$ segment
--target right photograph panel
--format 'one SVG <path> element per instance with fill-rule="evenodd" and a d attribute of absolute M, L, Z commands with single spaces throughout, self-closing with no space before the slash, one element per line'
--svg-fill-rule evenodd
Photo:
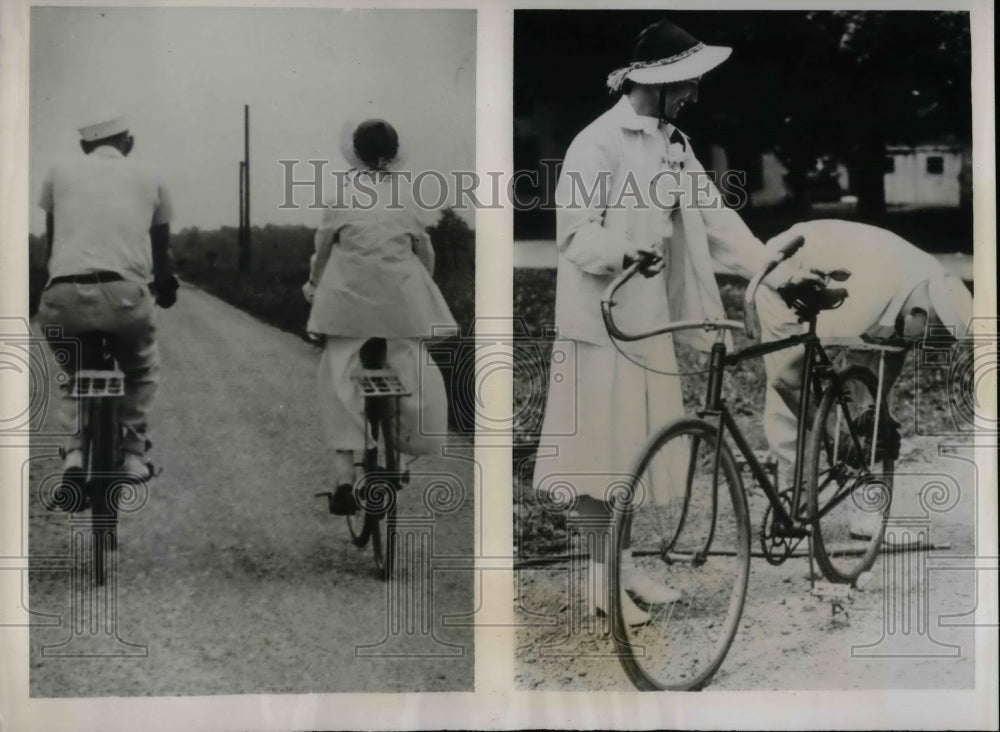
<path fill-rule="evenodd" d="M 972 318 L 973 266 L 971 49 L 967 11 L 523 11 L 514 13 L 514 314 L 519 327 L 514 362 L 515 687 L 522 690 L 965 689 L 974 687 L 976 572 L 951 571 L 976 549 L 977 473 L 971 449 L 977 432 L 996 429 L 977 414 L 976 355 L 995 346 Z"/>

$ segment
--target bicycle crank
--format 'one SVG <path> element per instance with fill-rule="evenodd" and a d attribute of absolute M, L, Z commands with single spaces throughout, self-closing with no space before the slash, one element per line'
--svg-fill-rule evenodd
<path fill-rule="evenodd" d="M 794 526 L 789 527 L 782 524 L 779 516 L 775 513 L 773 505 L 769 504 L 763 518 L 759 534 L 762 553 L 769 564 L 776 566 L 783 564 L 795 551 L 804 539 L 808 536 L 808 532 Z M 792 494 L 790 490 L 779 494 L 780 503 L 788 515 L 793 516 L 792 501 Z"/>

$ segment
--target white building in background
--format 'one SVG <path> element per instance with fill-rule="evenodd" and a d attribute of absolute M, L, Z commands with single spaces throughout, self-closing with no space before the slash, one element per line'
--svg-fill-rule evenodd
<path fill-rule="evenodd" d="M 886 152 L 885 195 L 887 205 L 946 206 L 958 206 L 963 202 L 962 179 L 964 167 L 963 159 L 965 151 L 957 144 L 944 143 L 912 146 L 888 146 Z"/>

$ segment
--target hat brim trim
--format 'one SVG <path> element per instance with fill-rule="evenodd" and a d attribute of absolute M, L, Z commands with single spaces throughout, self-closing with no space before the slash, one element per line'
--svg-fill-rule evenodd
<path fill-rule="evenodd" d="M 715 46 L 705 46 L 696 52 L 677 61 L 657 66 L 649 66 L 633 69 L 626 74 L 626 78 L 637 84 L 652 85 L 678 82 L 696 78 L 704 74 L 723 63 L 731 55 L 732 51 L 731 47 Z"/>

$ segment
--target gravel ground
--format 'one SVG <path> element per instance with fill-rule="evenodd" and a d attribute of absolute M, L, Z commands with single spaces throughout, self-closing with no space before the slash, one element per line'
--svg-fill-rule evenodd
<path fill-rule="evenodd" d="M 890 530 L 899 532 L 910 519 L 929 527 L 930 542 L 951 547 L 942 551 L 881 555 L 874 565 L 870 582 L 863 590 L 852 589 L 846 616 L 834 617 L 832 605 L 810 594 L 808 560 L 792 558 L 778 568 L 753 558 L 745 608 L 734 643 L 708 690 L 889 689 L 962 689 L 974 686 L 974 632 L 963 615 L 976 610 L 976 577 L 973 571 L 959 569 L 973 553 L 977 483 L 968 442 L 947 454 L 939 454 L 940 439 L 918 438 L 905 442 L 897 470 Z M 515 573 L 515 615 L 519 624 L 516 658 L 516 688 L 546 690 L 631 690 L 601 619 L 588 617 L 582 599 L 569 597 L 570 571 L 578 572 L 577 587 L 584 572 L 566 565 L 526 569 Z M 759 495 L 750 494 L 754 549 L 763 503 Z"/>
<path fill-rule="evenodd" d="M 150 696 L 317 692 L 467 690 L 473 688 L 473 640 L 471 628 L 444 626 L 443 617 L 473 610 L 472 572 L 435 570 L 428 595 L 418 582 L 400 585 L 433 602 L 407 605 L 413 611 L 391 635 L 387 585 L 376 577 L 370 549 L 355 549 L 342 518 L 330 516 L 315 491 L 324 490 L 332 461 L 323 443 L 313 397 L 318 350 L 292 335 L 273 329 L 195 288 L 185 287 L 174 309 L 160 312 L 163 382 L 152 420 L 153 459 L 165 472 L 150 483 L 149 501 L 121 521 L 115 602 L 98 601 L 96 613 L 71 605 L 74 595 L 70 567 L 72 527 L 68 515 L 46 512 L 37 500 L 38 485 L 60 467 L 54 446 L 35 441 L 30 466 L 30 607 L 40 622 L 30 632 L 30 694 L 37 697 Z M 408 579 L 426 576 L 415 569 L 438 555 L 470 555 L 473 548 L 472 462 L 460 457 L 419 459 L 412 471 L 455 475 L 463 492 L 446 511 L 413 527 L 433 541 L 416 549 Z M 417 476 L 400 496 L 400 517 L 427 517 L 422 496 L 430 478 Z M 364 644 L 375 654 L 403 654 L 401 658 L 365 658 Z M 72 626 L 106 617 L 107 627 Z M 471 456 L 470 441 L 457 440 L 457 451 Z M 89 657 L 58 655 L 78 652 L 125 655 Z M 117 616 L 101 612 L 111 606 Z"/>

